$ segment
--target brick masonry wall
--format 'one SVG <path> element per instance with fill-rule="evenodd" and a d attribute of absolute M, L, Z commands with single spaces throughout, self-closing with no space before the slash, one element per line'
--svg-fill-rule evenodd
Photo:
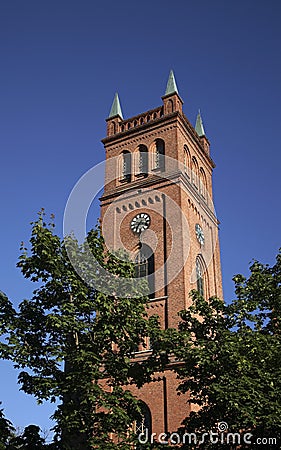
<path fill-rule="evenodd" d="M 158 313 L 162 326 L 177 327 L 178 321 L 178 311 L 190 305 L 189 290 L 197 288 L 195 267 L 197 255 L 201 255 L 206 264 L 206 270 L 203 276 L 206 301 L 211 296 L 223 297 L 222 288 L 218 231 L 218 221 L 215 215 L 212 200 L 212 173 L 214 164 L 209 155 L 209 144 L 207 139 L 199 137 L 183 114 L 179 97 L 175 94 L 170 98 L 174 103 L 174 110 L 170 112 L 167 98 L 163 98 L 164 106 L 164 115 L 160 115 L 161 108 L 156 108 L 157 114 L 156 119 L 122 132 L 113 133 L 108 122 L 108 136 L 103 141 L 105 148 L 107 162 L 104 193 L 101 200 L 101 217 L 103 234 L 108 247 L 114 249 L 125 248 L 134 260 L 140 248 L 140 237 L 132 232 L 130 225 L 133 218 L 140 212 L 149 214 L 151 221 L 150 228 L 142 233 L 141 240 L 153 249 L 155 262 L 155 299 L 149 305 L 148 314 Z M 186 396 L 178 396 L 177 392 L 178 380 L 170 368 L 163 373 L 154 375 L 156 380 L 140 389 L 131 385 L 130 390 L 148 405 L 152 414 L 153 432 L 159 433 L 167 431 L 175 431 L 190 411 Z M 165 172 L 154 170 L 156 139 L 162 139 L 165 144 L 165 154 L 169 159 L 165 164 Z M 132 170 L 130 182 L 120 181 L 120 165 L 123 150 L 131 153 Z M 144 145 L 148 148 L 149 172 L 147 176 L 139 176 L 139 145 Z M 192 173 L 192 158 L 196 158 L 199 176 L 200 170 L 204 172 L 206 179 L 205 192 L 199 181 Z M 195 224 L 200 224 L 206 239 L 204 245 L 200 245 L 196 236 Z M 189 160 L 185 160 L 185 147 L 189 148 Z M 140 123 L 132 118 L 129 123 Z M 153 118 L 153 110 L 148 114 Z M 168 276 L 168 286 L 164 285 Z M 165 307 L 168 311 L 165 317 Z"/>

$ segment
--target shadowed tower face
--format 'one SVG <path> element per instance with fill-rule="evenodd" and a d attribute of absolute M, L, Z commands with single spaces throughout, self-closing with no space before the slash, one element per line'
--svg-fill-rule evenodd
<path fill-rule="evenodd" d="M 103 140 L 106 156 L 105 188 L 101 201 L 102 230 L 108 248 L 116 250 L 124 247 L 136 265 L 136 277 L 146 277 L 148 283 L 150 300 L 147 314 L 158 314 L 163 328 L 176 327 L 178 322 L 178 312 L 191 304 L 189 294 L 192 289 L 196 289 L 207 299 L 214 295 L 222 298 L 222 288 L 219 243 L 218 236 L 218 221 L 215 214 L 212 191 L 212 173 L 215 166 L 210 154 L 210 145 L 206 136 L 200 111 L 197 117 L 195 128 L 190 124 L 182 109 L 183 102 L 179 94 L 174 75 L 171 70 L 161 106 L 124 120 L 118 95 L 116 93 L 107 122 L 107 135 Z M 175 431 L 190 411 L 184 396 L 178 397 L 176 391 L 178 383 L 172 371 L 167 369 L 165 372 L 155 376 L 155 382 L 149 384 L 140 390 L 132 387 L 132 391 L 143 401 L 146 420 L 150 419 L 149 429 L 156 433 Z M 139 359 L 145 358 L 149 350 L 149 346 L 136 354 Z"/>

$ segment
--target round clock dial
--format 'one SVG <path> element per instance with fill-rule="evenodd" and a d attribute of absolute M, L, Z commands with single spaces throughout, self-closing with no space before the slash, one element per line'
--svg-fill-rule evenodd
<path fill-rule="evenodd" d="M 140 213 L 132 219 L 131 224 L 131 230 L 135 233 L 139 234 L 150 226 L 150 217 L 148 214 L 144 213 Z"/>
<path fill-rule="evenodd" d="M 199 240 L 200 245 L 203 245 L 205 240 L 204 234 L 202 229 L 200 225 L 198 224 L 195 225 L 195 230 L 197 238 L 198 242 Z"/>

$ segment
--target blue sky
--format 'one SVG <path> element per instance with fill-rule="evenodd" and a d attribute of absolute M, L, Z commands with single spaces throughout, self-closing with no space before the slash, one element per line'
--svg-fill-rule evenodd
<path fill-rule="evenodd" d="M 64 208 L 71 189 L 81 176 L 105 156 L 100 140 L 105 136 L 105 124 L 115 92 L 119 91 L 124 117 L 129 117 L 160 105 L 170 69 L 174 70 L 180 94 L 184 101 L 184 112 L 194 125 L 198 108 L 201 108 L 206 133 L 211 143 L 212 156 L 217 165 L 214 175 L 214 192 L 217 215 L 221 222 L 220 229 L 221 254 L 225 300 L 233 299 L 232 276 L 237 273 L 248 274 L 248 264 L 254 258 L 272 265 L 280 245 L 280 180 L 281 150 L 279 141 L 281 92 L 280 27 L 281 4 L 278 0 L 198 1 L 183 0 L 177 1 L 108 2 L 51 0 L 47 2 L 14 0 L 0 2 L 0 107 L 1 191 L 1 272 L 0 287 L 16 304 L 31 293 L 32 287 L 15 266 L 19 255 L 20 242 L 29 240 L 31 222 L 42 207 L 56 216 L 57 232 L 61 233 Z M 35 422 L 45 429 L 50 426 L 49 416 L 53 407 L 37 407 L 34 399 L 18 391 L 15 373 L 9 364 L 0 361 L 0 397 L 7 416 L 19 427 Z M 92 208 L 88 222 L 94 225 L 96 208 Z"/>

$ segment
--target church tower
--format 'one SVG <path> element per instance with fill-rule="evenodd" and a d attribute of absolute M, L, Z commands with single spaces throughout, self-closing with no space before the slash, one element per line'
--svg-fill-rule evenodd
<path fill-rule="evenodd" d="M 191 300 L 189 294 L 192 289 L 197 289 L 207 300 L 211 296 L 222 298 L 222 289 L 218 227 L 218 221 L 214 210 L 212 190 L 212 173 L 215 165 L 210 155 L 210 144 L 206 136 L 200 112 L 199 111 L 194 129 L 183 112 L 183 102 L 179 94 L 174 75 L 171 70 L 161 106 L 124 120 L 117 93 L 115 96 L 107 122 L 107 135 L 102 141 L 105 147 L 106 161 L 105 187 L 101 200 L 101 210 L 102 230 L 106 244 L 111 249 L 125 248 L 135 262 L 137 276 L 147 278 L 150 292 L 148 314 L 158 314 L 163 328 L 176 327 L 179 319 L 177 313 L 190 305 Z M 155 381 L 140 389 L 132 388 L 133 393 L 143 401 L 146 426 L 154 433 L 158 434 L 176 431 L 191 409 L 184 396 L 178 396 L 176 390 L 178 383 L 172 370 L 167 369 L 164 373 L 155 374 Z M 149 343 L 135 355 L 140 360 L 145 358 L 150 350 Z"/>

